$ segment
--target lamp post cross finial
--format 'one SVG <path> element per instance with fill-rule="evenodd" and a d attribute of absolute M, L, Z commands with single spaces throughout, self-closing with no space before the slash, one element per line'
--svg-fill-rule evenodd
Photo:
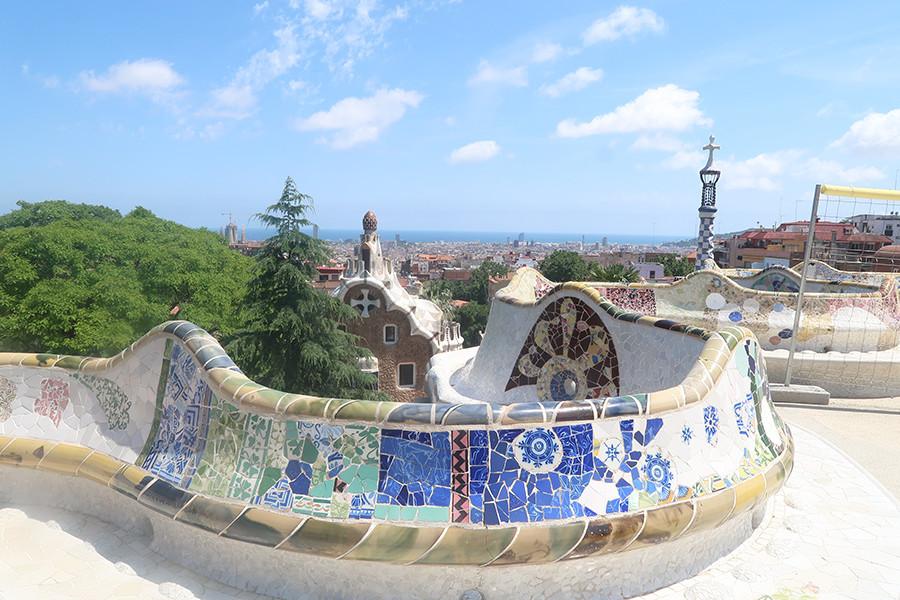
<path fill-rule="evenodd" d="M 706 150 L 710 153 L 709 154 L 706 165 L 704 166 L 703 170 L 707 170 L 712 167 L 713 159 L 713 152 L 721 147 L 715 143 L 715 136 L 711 135 L 709 137 L 709 143 L 701 149 Z"/>

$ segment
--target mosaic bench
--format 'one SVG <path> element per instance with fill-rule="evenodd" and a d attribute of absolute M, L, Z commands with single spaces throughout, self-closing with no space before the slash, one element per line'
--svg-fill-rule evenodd
<path fill-rule="evenodd" d="M 682 381 L 664 388 L 553 401 L 404 404 L 306 396 L 272 390 L 247 379 L 210 334 L 187 321 L 164 322 L 117 356 L 107 359 L 41 354 L 0 353 L 0 481 L 13 466 L 97 483 L 181 526 L 285 553 L 345 561 L 474 567 L 580 561 L 651 547 L 718 529 L 758 511 L 791 472 L 793 451 L 791 434 L 773 410 L 755 337 L 743 328 L 728 328 L 712 332 L 621 311 L 588 288 L 569 288 L 589 308 L 573 326 L 581 332 L 598 318 L 624 331 L 689 341 L 694 355 Z M 527 379 L 539 366 L 522 366 L 520 386 L 535 388 Z M 623 351 L 629 344 L 627 335 L 618 341 Z M 598 374 L 612 383 L 615 373 Z"/>
<path fill-rule="evenodd" d="M 871 273 L 847 274 L 813 261 L 808 272 L 829 279 L 809 279 L 796 341 L 797 351 L 793 373 L 793 383 L 820 385 L 838 397 L 882 397 L 900 394 L 900 311 L 896 278 Z M 754 333 L 762 347 L 772 382 L 784 382 L 788 351 L 792 338 L 800 274 L 784 267 L 770 267 L 760 271 L 710 269 L 696 272 L 673 284 L 588 282 L 587 286 L 595 289 L 615 305 L 626 310 L 713 330 L 734 326 L 746 327 Z M 523 268 L 517 274 L 508 294 L 515 297 L 514 288 L 525 299 L 533 298 L 535 288 L 552 289 L 555 284 L 546 280 L 536 270 Z"/>

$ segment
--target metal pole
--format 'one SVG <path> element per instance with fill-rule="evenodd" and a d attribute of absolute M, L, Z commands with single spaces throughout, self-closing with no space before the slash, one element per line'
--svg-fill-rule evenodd
<path fill-rule="evenodd" d="M 809 225 L 809 229 L 806 247 L 804 251 L 804 258 L 800 284 L 795 312 L 788 358 L 785 377 L 785 385 L 790 387 L 794 355 L 796 350 L 796 342 L 800 325 L 802 305 L 807 279 L 807 266 L 811 257 L 812 248 L 815 238 L 815 228 L 817 217 L 818 206 L 820 197 L 821 185 L 816 184 Z"/>

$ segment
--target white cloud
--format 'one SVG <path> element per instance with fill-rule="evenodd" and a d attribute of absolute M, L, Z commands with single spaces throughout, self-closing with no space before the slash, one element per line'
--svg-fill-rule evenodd
<path fill-rule="evenodd" d="M 895 109 L 885 113 L 873 112 L 854 122 L 846 133 L 832 143 L 832 146 L 867 152 L 895 152 L 900 151 L 900 109 Z"/>
<path fill-rule="evenodd" d="M 595 117 L 590 122 L 578 122 L 573 119 L 562 120 L 557 126 L 557 133 L 560 137 L 573 138 L 602 134 L 663 130 L 674 131 L 683 131 L 695 126 L 708 126 L 713 122 L 698 108 L 699 92 L 683 89 L 673 84 L 669 84 L 658 88 L 649 89 L 635 99 L 618 107 L 614 111 Z"/>
<path fill-rule="evenodd" d="M 451 163 L 474 162 L 479 162 L 488 160 L 498 155 L 500 151 L 500 146 L 495 140 L 481 140 L 465 145 L 454 150 L 450 155 L 449 159 Z"/>
<path fill-rule="evenodd" d="M 362 143 L 375 141 L 385 129 L 402 118 L 408 109 L 417 107 L 423 98 L 419 92 L 400 89 L 381 89 L 370 97 L 364 98 L 349 97 L 339 101 L 328 110 L 318 112 L 306 118 L 297 119 L 295 126 L 299 131 L 325 131 L 334 132 L 325 140 L 335 149 L 346 149 Z"/>
<path fill-rule="evenodd" d="M 750 189 L 762 191 L 775 191 L 781 188 L 780 178 L 784 175 L 789 165 L 797 164 L 800 160 L 801 152 L 794 150 L 783 150 L 770 153 L 761 153 L 749 159 L 739 161 L 725 160 L 716 163 L 722 172 L 721 185 L 727 189 Z M 698 169 L 704 165 L 699 164 Z"/>
<path fill-rule="evenodd" d="M 526 68 L 522 66 L 509 68 L 501 68 L 495 67 L 485 60 L 481 60 L 477 71 L 468 81 L 469 85 L 489 84 L 506 85 L 517 87 L 524 87 L 528 85 L 527 73 Z"/>
<path fill-rule="evenodd" d="M 592 45 L 600 42 L 613 41 L 623 37 L 630 37 L 644 31 L 659 32 L 663 30 L 665 26 L 664 20 L 651 9 L 626 6 L 619 6 L 608 16 L 595 20 L 583 35 L 584 45 Z"/>
<path fill-rule="evenodd" d="M 326 19 L 332 11 L 332 7 L 329 2 L 322 0 L 306 0 L 305 7 L 307 14 L 313 18 L 319 20 Z"/>
<path fill-rule="evenodd" d="M 405 20 L 410 15 L 407 6 L 383 6 L 374 0 L 291 0 L 291 7 L 301 12 L 302 39 L 322 51 L 326 63 L 331 70 L 351 75 L 357 62 L 373 53 L 376 48 L 383 45 L 385 34 L 394 22 Z"/>
<path fill-rule="evenodd" d="M 549 62 L 554 60 L 559 57 L 563 49 L 559 44 L 548 42 L 543 42 L 535 45 L 532 55 L 532 62 L 539 63 Z"/>
<path fill-rule="evenodd" d="M 817 182 L 866 183 L 882 180 L 885 174 L 875 167 L 867 166 L 846 167 L 836 161 L 808 155 L 806 151 L 795 149 L 785 149 L 760 154 L 745 160 L 727 159 L 717 160 L 715 165 L 723 173 L 719 185 L 726 189 L 744 189 L 770 192 L 782 189 L 784 178 L 810 180 Z M 664 161 L 664 166 L 675 169 L 693 169 L 698 170 L 704 166 L 707 155 L 705 151 L 683 148 L 677 151 Z"/>
<path fill-rule="evenodd" d="M 554 83 L 542 86 L 540 90 L 542 94 L 552 97 L 558 97 L 565 94 L 583 89 L 593 83 L 599 82 L 603 76 L 603 70 L 598 68 L 594 69 L 587 67 L 581 67 L 565 75 Z"/>
<path fill-rule="evenodd" d="M 235 74 L 227 85 L 213 90 L 211 94 L 211 102 L 199 113 L 203 116 L 234 119 L 245 119 L 254 113 L 258 102 L 257 95 L 267 84 L 286 73 L 300 61 L 300 44 L 294 25 L 287 25 L 273 32 L 277 42 L 275 49 L 257 51 Z"/>
<path fill-rule="evenodd" d="M 263 0 L 265 1 L 255 4 L 253 8 L 254 12 L 254 15 L 258 15 L 267 9 L 269 5 L 269 0 Z"/>
<path fill-rule="evenodd" d="M 814 158 L 807 159 L 802 166 L 803 172 L 807 175 L 820 182 L 833 182 L 854 184 L 855 183 L 879 181 L 884 179 L 885 175 L 880 169 L 871 166 L 845 167 L 836 161 Z"/>
<path fill-rule="evenodd" d="M 123 61 L 109 67 L 106 72 L 98 75 L 92 71 L 83 71 L 79 77 L 82 87 L 89 91 L 99 93 L 115 93 L 119 92 L 142 93 L 155 97 L 172 91 L 179 87 L 184 81 L 183 77 L 177 73 L 169 62 L 158 59 L 143 58 L 133 61 Z"/>

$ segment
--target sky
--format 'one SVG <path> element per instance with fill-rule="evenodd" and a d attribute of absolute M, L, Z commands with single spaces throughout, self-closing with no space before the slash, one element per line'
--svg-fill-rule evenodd
<path fill-rule="evenodd" d="M 808 214 L 815 183 L 895 188 L 900 160 L 900 39 L 896 35 L 900 2 L 648 2 L 625 4 L 590 1 L 491 0 L 262 0 L 258 2 L 31 2 L 6 4 L 0 18 L 0 213 L 13 209 L 16 201 L 55 199 L 104 204 L 126 212 L 138 204 L 185 225 L 218 228 L 231 212 L 240 224 L 278 198 L 287 175 L 316 202 L 314 220 L 324 228 L 356 228 L 365 210 L 373 209 L 388 229 L 695 235 L 705 146 L 711 133 L 720 145 L 717 232 L 771 224 Z"/>

